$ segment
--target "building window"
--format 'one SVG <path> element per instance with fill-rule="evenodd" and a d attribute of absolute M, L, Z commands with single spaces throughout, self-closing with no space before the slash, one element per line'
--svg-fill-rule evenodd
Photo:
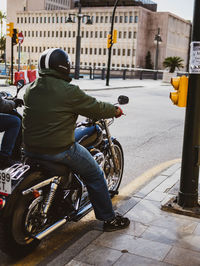
<path fill-rule="evenodd" d="M 103 18 L 105 17 L 101 16 L 100 18 L 100 22 L 103 23 Z"/>
<path fill-rule="evenodd" d="M 134 21 L 136 23 L 138 23 L 138 16 L 135 16 Z"/>
<path fill-rule="evenodd" d="M 36 23 L 38 23 L 38 19 L 39 20 L 37 16 L 36 18 Z"/>
<path fill-rule="evenodd" d="M 127 50 L 123 49 L 122 53 L 123 51 L 123 56 L 125 56 L 126 52 L 125 51 Z"/>
<path fill-rule="evenodd" d="M 32 49 L 31 51 L 33 54 L 34 50 L 34 47 L 32 45 Z"/>
<path fill-rule="evenodd" d="M 81 34 L 82 38 L 84 38 L 84 31 L 82 31 Z"/>
<path fill-rule="evenodd" d="M 56 37 L 58 37 L 58 31 L 56 31 Z"/>
<path fill-rule="evenodd" d="M 54 37 L 54 31 L 52 31 L 52 37 Z"/>
<path fill-rule="evenodd" d="M 132 33 L 133 32 L 129 31 L 128 36 L 128 38 L 131 38 L 132 37 Z"/>
<path fill-rule="evenodd" d="M 90 37 L 93 38 L 93 31 L 90 32 Z"/>
<path fill-rule="evenodd" d="M 55 18 L 53 16 L 52 18 L 52 23 L 56 22 L 55 21 Z"/>
<path fill-rule="evenodd" d="M 86 38 L 88 38 L 89 34 L 88 30 L 87 32 L 86 30 Z"/>
<path fill-rule="evenodd" d="M 94 48 L 94 53 L 96 56 L 97 52 L 97 48 Z"/>
<path fill-rule="evenodd" d="M 42 31 L 40 31 L 40 37 L 42 37 Z"/>
<path fill-rule="evenodd" d="M 66 39 L 67 35 L 67 31 L 64 31 L 64 36 Z"/>
<path fill-rule="evenodd" d="M 98 38 L 98 31 L 95 31 L 95 38 Z"/>
<path fill-rule="evenodd" d="M 60 23 L 63 23 L 63 17 L 60 17 Z"/>
<path fill-rule="evenodd" d="M 68 47 L 68 54 L 70 54 L 70 47 Z"/>
<path fill-rule="evenodd" d="M 122 38 L 122 32 L 120 30 L 119 33 L 118 37 L 121 38 Z"/>
<path fill-rule="evenodd" d="M 85 54 L 88 54 L 88 48 L 85 48 Z"/>
<path fill-rule="evenodd" d="M 43 32 L 43 37 L 46 37 L 46 31 Z"/>
<path fill-rule="evenodd" d="M 92 53 L 92 48 L 90 48 L 90 56 Z"/>
<path fill-rule="evenodd" d="M 21 23 L 23 23 L 23 17 L 21 17 Z"/>
<path fill-rule="evenodd" d="M 38 37 L 38 31 L 36 31 L 36 37 Z M 26 35 L 25 34 L 25 36 L 26 36 Z"/>
<path fill-rule="evenodd" d="M 71 38 L 71 31 L 68 32 L 68 37 Z"/>
<path fill-rule="evenodd" d="M 24 18 L 24 23 L 27 23 L 27 17 Z"/>
<path fill-rule="evenodd" d="M 133 35 L 133 38 L 136 39 L 137 37 L 137 32 L 135 31 Z"/>
<path fill-rule="evenodd" d="M 123 36 L 124 39 L 127 38 L 127 33 L 128 32 L 124 31 Z"/>
<path fill-rule="evenodd" d="M 75 48 L 72 48 L 72 54 L 76 53 L 75 52 Z"/>
<path fill-rule="evenodd" d="M 105 16 L 105 23 L 108 23 L 108 16 Z"/>
<path fill-rule="evenodd" d="M 50 23 L 51 19 L 52 18 L 48 17 L 48 23 Z"/>
<path fill-rule="evenodd" d="M 120 48 L 119 50 L 118 48 L 118 56 L 120 56 L 121 52 Z"/>
<path fill-rule="evenodd" d="M 121 15 L 120 18 L 119 22 L 122 23 L 123 23 L 123 17 Z"/>
<path fill-rule="evenodd" d="M 19 25 L 19 17 L 17 17 L 17 22 Z"/>
<path fill-rule="evenodd" d="M 28 37 L 30 37 L 30 31 L 28 31 Z"/>
<path fill-rule="evenodd" d="M 50 37 L 50 31 L 48 31 L 48 37 Z"/>
<path fill-rule="evenodd" d="M 38 51 L 38 47 L 36 45 L 35 50 L 36 54 Z"/>
<path fill-rule="evenodd" d="M 107 31 L 104 31 L 104 38 L 107 38 Z"/>
<path fill-rule="evenodd" d="M 62 39 L 62 31 L 60 31 L 60 36 Z"/>
<path fill-rule="evenodd" d="M 32 17 L 32 23 L 36 22 L 35 21 L 34 17 Z"/>
<path fill-rule="evenodd" d="M 133 16 L 131 14 L 129 17 L 129 23 L 132 23 L 133 21 Z"/>
<path fill-rule="evenodd" d="M 73 30 L 73 36 L 75 39 L 76 34 L 75 30 L 74 32 Z"/>
<path fill-rule="evenodd" d="M 104 48 L 103 50 L 103 54 L 106 55 L 106 50 L 108 50 Z"/>
<path fill-rule="evenodd" d="M 32 31 L 32 37 L 34 37 L 34 31 Z"/>
<path fill-rule="evenodd" d="M 97 15 L 96 17 L 96 23 L 100 22 L 99 21 L 99 17 Z"/>
<path fill-rule="evenodd" d="M 127 51 L 127 56 L 130 56 L 131 54 L 131 50 L 129 48 Z"/>
<path fill-rule="evenodd" d="M 99 54 L 100 56 L 102 51 L 100 47 L 99 49 Z"/>
<path fill-rule="evenodd" d="M 48 22 L 47 21 L 47 18 L 45 16 L 44 18 L 44 23 Z"/>
<path fill-rule="evenodd" d="M 118 23 L 118 16 L 115 16 L 115 23 Z"/>
<path fill-rule="evenodd" d="M 113 55 L 116 55 L 116 49 L 113 49 Z"/>
<path fill-rule="evenodd" d="M 128 16 L 124 16 L 124 23 L 128 23 Z"/>
<path fill-rule="evenodd" d="M 40 17 L 40 23 L 42 23 L 42 17 Z"/>
<path fill-rule="evenodd" d="M 100 36 L 98 37 L 102 38 L 103 34 L 101 30 L 100 32 Z"/>
<path fill-rule="evenodd" d="M 59 17 L 56 17 L 56 23 L 59 23 Z"/>

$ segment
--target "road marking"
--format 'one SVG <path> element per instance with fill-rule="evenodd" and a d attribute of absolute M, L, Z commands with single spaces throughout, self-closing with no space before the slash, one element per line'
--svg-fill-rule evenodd
<path fill-rule="evenodd" d="M 57 230 L 51 235 L 51 239 L 44 239 L 39 246 L 36 251 L 26 257 L 13 265 L 18 266 L 24 265 L 25 266 L 34 266 L 40 263 L 54 252 L 60 248 L 66 243 L 73 239 L 74 233 L 80 232 L 91 221 L 96 219 L 93 211 L 91 211 L 77 223 L 72 223 L 67 226 L 64 226 Z M 169 167 L 174 164 L 181 162 L 181 159 L 175 159 L 160 164 L 146 171 L 141 175 L 136 178 L 120 190 L 120 197 L 117 196 L 112 199 L 113 205 L 115 205 L 120 201 L 126 198 L 142 187 L 147 183 L 155 176 Z"/>

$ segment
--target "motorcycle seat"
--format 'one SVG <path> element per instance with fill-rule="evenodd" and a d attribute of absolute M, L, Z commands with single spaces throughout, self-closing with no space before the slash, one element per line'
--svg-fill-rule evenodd
<path fill-rule="evenodd" d="M 32 167 L 36 168 L 40 168 L 49 172 L 53 175 L 58 176 L 66 176 L 68 175 L 70 171 L 66 166 L 66 165 L 59 163 L 45 160 L 39 159 L 34 158 L 26 157 L 25 163 L 31 166 Z"/>

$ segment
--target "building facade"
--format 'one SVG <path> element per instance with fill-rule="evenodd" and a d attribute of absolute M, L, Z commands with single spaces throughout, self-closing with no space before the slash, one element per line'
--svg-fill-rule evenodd
<path fill-rule="evenodd" d="M 132 68 L 136 67 L 145 68 L 145 58 L 148 51 L 151 53 L 153 64 L 155 59 L 156 49 L 154 42 L 154 37 L 160 27 L 162 42 L 159 46 L 158 65 L 159 70 L 163 68 L 162 63 L 167 56 L 179 56 L 184 59 L 184 64 L 186 69 L 188 58 L 188 51 L 190 39 L 190 35 L 191 23 L 168 12 L 156 12 L 142 6 L 118 6 L 116 10 L 114 22 L 114 27 L 118 32 L 118 38 L 117 43 L 112 46 L 112 68 Z M 39 54 L 46 49 L 56 47 L 62 48 L 70 54 L 71 59 L 73 66 L 75 63 L 75 57 L 78 9 L 73 7 L 75 1 L 38 0 L 37 10 L 32 6 L 32 2 L 36 3 L 36 0 L 30 0 L 24 1 L 20 0 L 16 0 L 15 8 L 11 5 L 12 0 L 7 0 L 7 22 L 14 22 L 15 26 L 24 36 L 24 41 L 20 48 L 22 63 L 27 64 L 37 65 Z M 80 60 L 81 66 L 106 67 L 108 55 L 107 42 L 107 37 L 110 32 L 113 7 L 109 6 L 97 6 L 92 7 L 82 7 L 82 14 L 90 16 L 93 22 L 93 25 L 87 25 L 85 16 L 82 17 L 81 24 L 81 56 Z M 50 10 L 49 2 L 63 4 L 68 8 L 56 9 Z M 7 60 L 10 61 L 10 38 L 7 36 Z M 17 58 L 19 46 L 15 46 L 15 53 L 14 62 L 17 63 Z M 67 23 L 70 13 L 74 23 Z M 147 3 L 153 1 L 143 0 Z"/>

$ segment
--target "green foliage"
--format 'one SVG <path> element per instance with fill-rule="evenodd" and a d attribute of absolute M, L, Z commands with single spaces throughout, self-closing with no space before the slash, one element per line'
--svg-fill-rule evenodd
<path fill-rule="evenodd" d="M 148 51 L 146 56 L 145 59 L 145 68 L 148 69 L 153 69 L 153 64 L 151 59 L 151 55 L 150 51 Z"/>
<path fill-rule="evenodd" d="M 173 56 L 175 57 L 169 57 L 165 58 L 164 63 L 163 61 L 163 65 L 165 68 L 169 68 L 169 72 L 172 73 L 174 73 L 176 68 L 178 68 L 179 71 L 181 67 L 182 68 L 185 66 L 181 63 L 184 61 L 181 57 Z"/>

